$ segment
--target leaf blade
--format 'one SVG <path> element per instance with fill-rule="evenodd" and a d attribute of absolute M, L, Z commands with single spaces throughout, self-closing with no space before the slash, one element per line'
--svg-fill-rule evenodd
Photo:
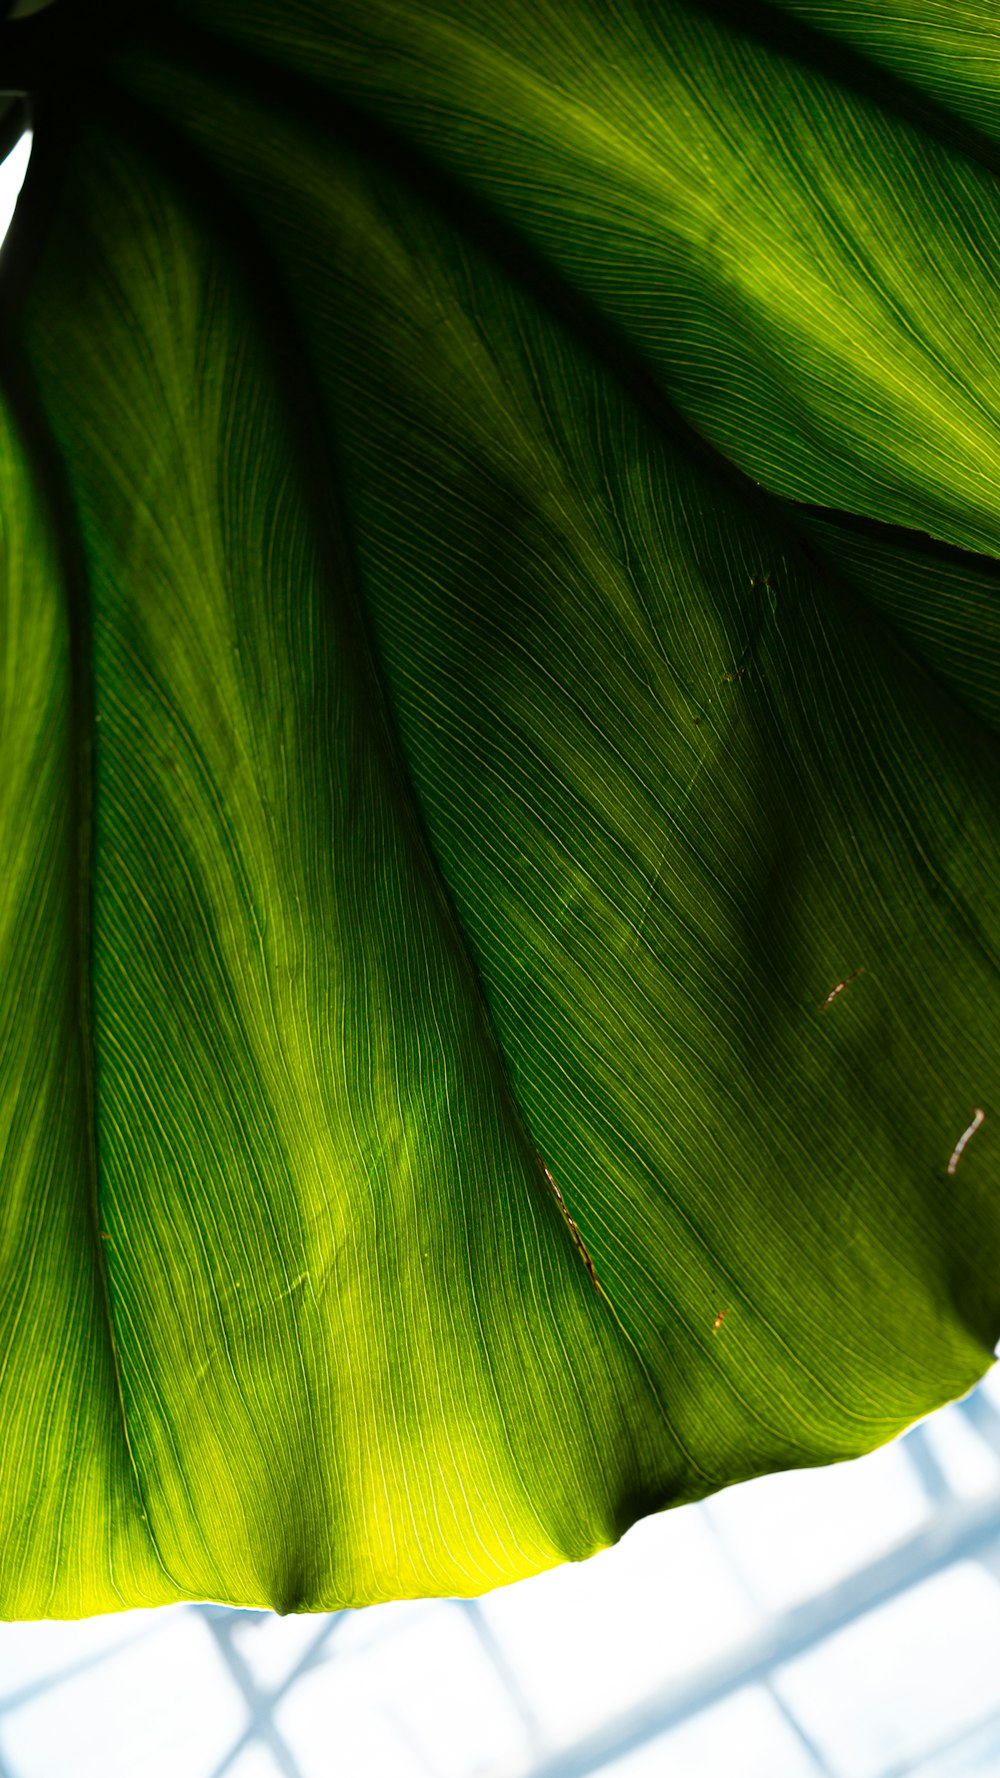
<path fill-rule="evenodd" d="M 958 609 L 946 649 L 936 645 L 935 554 L 893 534 L 863 557 L 829 515 L 802 512 L 729 472 L 601 349 L 573 292 L 600 303 L 648 355 L 653 197 L 684 236 L 683 180 L 619 142 L 620 234 L 596 241 L 608 213 L 568 63 L 555 65 L 541 17 L 531 63 L 486 38 L 483 62 L 538 104 L 537 126 L 509 149 L 507 191 L 476 173 L 495 126 L 468 74 L 469 27 L 448 39 L 465 84 L 439 140 L 475 174 L 472 205 L 500 202 L 567 271 L 559 312 L 508 245 L 416 192 L 403 159 L 368 155 L 280 80 L 265 104 L 234 57 L 232 83 L 149 54 L 120 64 L 148 113 L 118 103 L 115 128 L 72 175 L 27 312 L 27 352 L 65 462 L 91 575 L 97 716 L 94 987 L 100 1198 L 127 1424 L 155 1540 L 176 1593 L 303 1610 L 421 1591 L 474 1591 L 609 1541 L 636 1515 L 766 1469 L 857 1454 L 971 1384 L 989 1361 L 1000 1267 L 988 1083 L 997 1044 L 997 747 L 989 685 L 961 686 L 970 619 L 989 596 L 990 574 L 950 564 Z M 887 507 L 985 535 L 990 514 L 967 493 L 985 432 L 940 473 L 894 480 Z M 713 419 L 756 400 L 767 351 L 753 333 L 767 302 L 745 328 L 736 375 L 704 382 Z M 987 1125 L 942 1193 L 968 1102 L 986 1105 Z M 859 450 L 840 489 L 863 506 L 880 476 Z M 392 83 L 361 37 L 343 80 Z M 105 1599 L 65 1572 L 52 1595 L 69 1612 Z M 703 375 L 717 335 L 684 336 L 683 375 Z M 418 54 L 406 101 L 420 128 L 421 81 L 443 65 Z M 276 55 L 311 58 L 316 45 L 281 22 Z M 938 387 L 918 350 L 908 414 Z M 544 1178 L 549 1171 L 601 1286 L 598 1292 Z M 840 390 L 814 400 L 829 446 Z M 685 289 L 719 290 L 707 251 Z M 752 411 L 740 437 L 756 453 L 765 434 Z M 553 118 L 577 130 L 560 162 Z M 591 266 L 569 223 L 601 248 Z M 880 612 L 922 653 L 915 665 Z M 773 461 L 793 461 L 794 426 Z"/>

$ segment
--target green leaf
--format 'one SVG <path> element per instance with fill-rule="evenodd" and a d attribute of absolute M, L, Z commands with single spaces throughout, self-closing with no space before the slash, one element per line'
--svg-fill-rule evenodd
<path fill-rule="evenodd" d="M 1000 1326 L 1000 1233 L 992 1088 L 998 1050 L 998 641 L 989 219 L 994 175 L 922 122 L 805 53 L 803 27 L 765 8 L 749 35 L 717 11 L 640 7 L 616 25 L 598 8 L 198 4 L 73 37 L 84 97 L 41 106 L 23 221 L 10 257 L 18 300 L 2 436 L 3 579 L 0 984 L 2 1611 L 62 1615 L 192 1596 L 302 1611 L 424 1593 L 474 1593 L 609 1543 L 637 1517 L 766 1470 L 856 1456 L 975 1383 Z M 31 52 L 56 85 L 69 59 L 55 7 Z M 976 1106 L 987 1120 L 947 1170 Z"/>

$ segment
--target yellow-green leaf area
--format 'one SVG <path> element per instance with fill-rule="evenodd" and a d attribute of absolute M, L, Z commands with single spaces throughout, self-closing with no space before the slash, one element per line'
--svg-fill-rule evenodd
<path fill-rule="evenodd" d="M 989 1081 L 997 906 L 988 863 L 996 794 L 983 758 L 963 764 L 949 714 L 831 565 L 810 571 L 788 511 L 767 500 L 736 502 L 669 444 L 520 286 L 403 186 L 276 112 L 260 112 L 247 149 L 244 111 L 221 88 L 161 74 L 156 97 L 255 213 L 287 278 L 336 437 L 363 585 L 413 778 L 528 1122 L 575 1212 L 603 1287 L 693 1456 L 693 1492 L 735 1469 L 820 1460 L 885 1438 L 911 1415 L 943 1355 L 953 1381 L 981 1365 L 989 1308 L 968 1296 L 974 1250 L 961 1235 L 962 1308 L 939 1240 L 940 1182 L 952 1139 L 934 1123 L 946 1101 L 960 1129 L 973 1083 Z M 985 910 L 990 932 L 975 960 L 965 953 L 966 927 Z M 829 1018 L 826 997 L 857 968 L 857 986 Z M 986 1204 L 969 1169 L 968 1237 Z M 925 975 L 930 931 L 941 969 Z M 921 1310 L 900 1318 L 916 1288 Z M 727 1339 L 711 1337 L 721 1308 Z"/>
<path fill-rule="evenodd" d="M 68 1614 L 191 1597 L 303 1611 L 430 1593 L 473 1594 L 607 1544 L 638 1516 L 769 1470 L 856 1456 L 969 1387 L 988 1365 L 1000 1322 L 997 1168 L 1000 935 L 996 408 L 997 185 L 986 155 L 869 53 L 773 6 L 569 5 L 160 0 L 148 15 L 49 12 L 1 46 L 52 73 L 3 297 L 2 424 L 0 1043 L 0 1542 L 4 1612 Z"/>
<path fill-rule="evenodd" d="M 665 1494 L 677 1450 L 651 1447 L 649 1387 L 580 1266 L 510 1092 L 473 974 L 410 803 L 350 590 L 354 571 L 334 504 L 317 527 L 296 485 L 294 452 L 257 326 L 226 262 L 171 191 L 135 155 L 95 134 L 70 189 L 30 312 L 30 358 L 69 474 L 91 572 L 95 746 L 93 1002 L 99 1212 L 129 1434 L 155 1544 L 176 1593 L 302 1610 L 430 1591 L 477 1591 L 610 1540 L 622 1490 Z M 623 1398 L 613 1448 L 600 1439 L 595 1381 Z"/>
<path fill-rule="evenodd" d="M 821 32 L 806 57 L 754 28 L 768 7 L 729 10 L 675 0 L 611 8 L 591 0 L 514 0 L 499 10 L 476 0 L 298 0 L 277 10 L 264 1 L 200 0 L 185 10 L 270 63 L 294 71 L 391 131 L 403 158 L 409 143 L 508 221 L 623 331 L 686 414 L 754 478 L 787 495 L 907 524 L 972 547 L 992 549 L 998 522 L 1000 375 L 996 331 L 1000 213 L 995 173 L 848 80 L 838 65 L 824 70 Z"/>
<path fill-rule="evenodd" d="M 0 849 L 0 1119 L 0 1495 L 4 1507 L 0 1551 L 0 1609 L 6 1617 L 56 1615 L 68 1600 L 96 1611 L 172 1598 L 142 1522 L 142 1501 L 122 1417 L 116 1353 L 107 1313 L 105 1258 L 100 1241 L 89 1134 L 90 1088 L 86 996 L 81 984 L 88 937 L 79 901 L 79 841 L 89 813 L 79 767 L 71 667 L 73 628 L 52 537 L 52 516 L 30 471 L 14 414 L 0 406 L 0 469 L 4 494 L 0 517 Z"/>

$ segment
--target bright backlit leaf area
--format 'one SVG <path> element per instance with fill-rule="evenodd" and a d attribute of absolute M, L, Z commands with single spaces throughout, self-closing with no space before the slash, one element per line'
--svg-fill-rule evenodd
<path fill-rule="evenodd" d="M 1000 1640 L 1000 1368 L 975 1393 L 892 1444 L 854 1463 L 760 1479 L 642 1523 L 585 1566 L 566 1565 L 475 1600 L 416 1601 L 316 1616 L 285 1617 L 202 1604 L 60 1622 L 0 1625 L 0 1771 L 14 1778 L 332 1778 L 591 1778 L 977 1778 L 995 1778 L 1000 1765 L 1000 1721 L 996 1653 Z"/>
<path fill-rule="evenodd" d="M 0 1615 L 61 1618 L 196 1601 L 302 1614 L 425 1597 L 469 1599 L 607 1547 L 646 1514 L 689 1504 L 690 1547 L 658 1519 L 621 1549 L 671 1549 L 656 1578 L 659 1635 L 706 1648 L 672 1570 L 727 1524 L 730 1483 L 871 1453 L 984 1376 L 1000 1332 L 1000 340 L 1000 69 L 982 2 L 598 0 L 60 0 L 0 26 L 0 91 L 26 94 L 34 145 L 0 273 Z M 756 1613 L 788 1607 L 779 1510 L 766 1560 L 710 1619 L 717 1649 L 771 1633 Z M 782 1641 L 741 1672 L 744 1698 L 783 1734 L 813 1659 Z M 523 1684 L 498 1602 L 439 1619 L 486 1638 L 493 1684 Z M 536 1742 L 546 1778 L 589 1719 L 569 1671 L 545 1695 L 575 1721 Z M 802 1567 L 811 1593 L 832 1578 L 821 1514 Z M 649 1647 L 634 1695 L 667 1669 Z"/>

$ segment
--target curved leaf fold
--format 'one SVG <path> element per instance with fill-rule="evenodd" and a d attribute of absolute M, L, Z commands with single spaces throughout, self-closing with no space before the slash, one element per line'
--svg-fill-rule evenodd
<path fill-rule="evenodd" d="M 687 7 L 636 8 L 612 39 L 603 10 L 537 7 L 200 4 L 212 57 L 166 7 L 171 40 L 114 58 L 85 117 L 20 325 L 25 364 L 66 481 L 62 558 L 18 421 L 2 417 L 0 1061 L 3 1611 L 64 1614 L 187 1596 L 305 1610 L 429 1592 L 474 1593 L 611 1541 L 637 1516 L 765 1470 L 856 1455 L 971 1385 L 987 1364 L 1000 1317 L 993 1085 L 998 1049 L 996 562 L 953 545 L 993 546 L 995 492 L 993 182 L 986 170 L 791 58 Z M 444 171 L 441 194 L 408 176 L 405 141 Z M 988 1115 L 953 1175 L 946 1165 L 975 1104 Z M 370 155 L 337 106 L 363 112 L 387 151 Z M 595 314 L 622 338 L 622 360 L 595 344 Z"/>

